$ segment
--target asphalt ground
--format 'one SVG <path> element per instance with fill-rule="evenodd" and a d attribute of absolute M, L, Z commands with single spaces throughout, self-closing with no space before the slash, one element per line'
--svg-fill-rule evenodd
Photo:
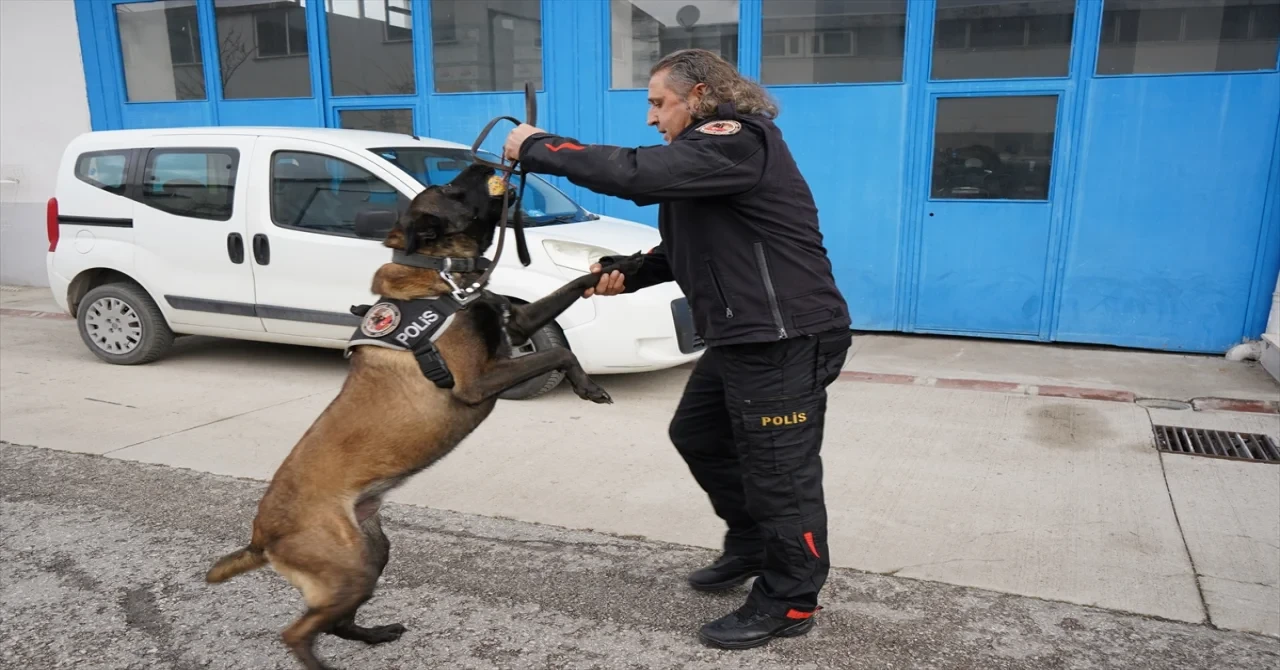
<path fill-rule="evenodd" d="M 375 647 L 324 636 L 317 650 L 337 668 L 791 668 L 1126 668 L 1273 668 L 1280 664 L 1280 640 L 1014 595 L 839 569 L 831 573 L 817 627 L 811 634 L 742 653 L 708 649 L 696 637 L 697 626 L 740 605 L 746 589 L 715 596 L 692 592 L 683 585 L 684 574 L 714 557 L 709 550 L 391 503 L 383 512 L 393 551 L 378 592 L 359 614 L 362 625 L 402 622 L 409 630 L 399 641 Z M 206 585 L 201 576 L 215 558 L 244 544 L 263 483 L 185 470 L 0 443 L 0 606 L 3 611 L 0 664 L 8 668 L 295 668 L 278 635 L 303 609 L 298 592 L 267 568 L 219 585 Z"/>

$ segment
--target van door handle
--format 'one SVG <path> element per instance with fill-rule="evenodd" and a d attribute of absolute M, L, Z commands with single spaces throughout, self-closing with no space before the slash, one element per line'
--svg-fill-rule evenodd
<path fill-rule="evenodd" d="M 270 251 L 268 239 L 265 234 L 255 234 L 253 238 L 253 252 L 256 262 L 260 265 L 268 265 L 270 260 Z"/>
<path fill-rule="evenodd" d="M 240 234 L 235 232 L 228 234 L 227 243 L 227 248 L 230 259 L 234 264 L 241 264 L 244 260 L 244 249 L 243 240 Z"/>

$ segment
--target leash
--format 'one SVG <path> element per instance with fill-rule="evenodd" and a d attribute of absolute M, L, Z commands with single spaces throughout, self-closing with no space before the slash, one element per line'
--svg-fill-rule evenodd
<path fill-rule="evenodd" d="M 488 166 L 503 174 L 501 181 L 503 188 L 503 209 L 499 224 L 499 240 L 492 261 L 478 280 L 463 289 L 454 280 L 448 267 L 441 271 L 441 276 L 452 289 L 454 298 L 461 302 L 469 301 L 488 281 L 503 252 L 507 229 L 509 224 L 515 238 L 519 260 L 526 267 L 532 263 L 525 238 L 521 206 L 527 182 L 526 172 L 518 168 L 519 159 L 513 159 L 508 167 L 504 156 L 499 163 L 480 157 L 480 147 L 497 124 L 505 119 L 518 125 L 522 122 L 510 116 L 498 116 L 487 123 L 471 146 L 472 159 L 474 163 Z M 531 81 L 524 84 L 526 124 L 537 125 L 537 106 L 535 89 Z M 511 217 L 510 180 L 516 173 L 523 177 L 515 202 L 515 215 Z"/>

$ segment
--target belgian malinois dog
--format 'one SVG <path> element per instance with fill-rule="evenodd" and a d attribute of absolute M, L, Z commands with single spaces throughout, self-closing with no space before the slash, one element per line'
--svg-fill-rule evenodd
<path fill-rule="evenodd" d="M 511 359 L 511 346 L 519 346 L 597 283 L 599 275 L 587 273 L 533 304 L 515 305 L 487 291 L 461 309 L 433 344 L 454 378 L 452 389 L 429 382 L 412 352 L 364 345 L 351 351 L 349 373 L 337 397 L 315 420 L 277 470 L 258 507 L 249 545 L 218 560 L 205 577 L 212 584 L 269 564 L 301 592 L 308 610 L 282 633 L 283 641 L 308 670 L 326 668 L 313 652 L 314 641 L 321 632 L 371 644 L 397 640 L 406 629 L 399 624 L 366 627 L 355 624 L 356 611 L 371 597 L 389 556 L 389 542 L 381 528 L 379 511 L 384 495 L 450 452 L 490 414 L 500 393 L 538 375 L 559 369 L 580 397 L 598 403 L 611 403 L 609 395 L 589 378 L 570 351 L 563 347 Z M 477 258 L 491 245 L 497 223 L 504 215 L 506 181 L 494 189 L 494 169 L 477 163 L 463 170 L 451 183 L 421 191 L 385 237 L 384 247 L 434 258 Z M 456 289 L 440 271 L 391 262 L 381 266 L 372 279 L 373 294 L 402 301 L 442 296 Z M 603 272 L 634 273 L 642 260 L 637 255 L 608 265 Z M 477 273 L 455 275 L 468 283 L 477 281 Z"/>

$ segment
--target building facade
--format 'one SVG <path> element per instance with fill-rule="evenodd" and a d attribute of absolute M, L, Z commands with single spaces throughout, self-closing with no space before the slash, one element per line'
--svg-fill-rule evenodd
<path fill-rule="evenodd" d="M 203 125 L 302 125 L 384 129 L 470 143 L 487 119 L 524 113 L 520 89 L 531 80 L 539 90 L 540 126 L 587 141 L 636 146 L 662 141 L 644 122 L 649 68 L 663 55 L 690 46 L 714 50 L 769 87 L 783 108 L 779 123 L 813 189 L 835 271 L 858 329 L 952 334 L 1218 353 L 1263 333 L 1280 269 L 1280 0 L 153 0 L 74 0 L 89 118 L 94 129 Z M 657 211 L 556 182 L 589 210 L 653 224 Z"/>

